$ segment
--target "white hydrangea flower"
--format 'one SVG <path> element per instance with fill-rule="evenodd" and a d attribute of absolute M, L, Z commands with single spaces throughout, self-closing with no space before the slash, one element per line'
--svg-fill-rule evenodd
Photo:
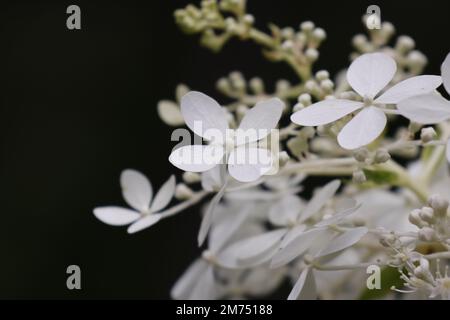
<path fill-rule="evenodd" d="M 437 93 L 428 93 L 426 94 L 418 94 L 408 99 L 405 99 L 398 104 L 398 108 L 401 114 L 412 121 L 422 124 L 436 124 L 450 119 L 450 102 Z M 446 58 L 441 67 L 442 80 L 445 88 L 448 93 L 450 93 L 450 53 Z"/>
<path fill-rule="evenodd" d="M 192 91 L 183 96 L 181 100 L 181 111 L 186 125 L 197 135 L 208 141 L 210 145 L 190 145 L 179 148 L 172 152 L 169 158 L 170 163 L 183 170 L 194 172 L 203 172 L 213 168 L 225 158 L 228 165 L 228 171 L 232 177 L 241 182 L 249 182 L 254 181 L 264 174 L 271 170 L 273 161 L 272 153 L 268 149 L 252 146 L 269 135 L 272 129 L 276 127 L 281 117 L 284 102 L 276 98 L 258 103 L 246 113 L 237 130 L 230 129 L 224 109 L 213 99 L 202 93 Z"/>
<path fill-rule="evenodd" d="M 219 299 L 224 293 L 224 289 L 216 281 L 215 273 L 217 266 L 217 257 L 223 249 L 244 224 L 248 216 L 249 205 L 240 207 L 236 212 L 236 207 L 231 208 L 235 211 L 230 213 L 230 208 L 226 206 L 218 206 L 217 211 L 219 211 L 218 218 L 213 225 L 208 240 L 208 249 L 203 252 L 202 256 L 193 262 L 175 284 L 170 292 L 173 299 Z"/>
<path fill-rule="evenodd" d="M 436 124 L 450 119 L 450 102 L 444 98 L 438 93 L 430 93 L 426 94 L 418 95 L 402 101 L 398 104 L 398 108 L 401 114 L 412 121 L 422 124 Z M 449 94 L 450 92 L 450 54 L 448 54 L 441 67 L 442 78 L 444 87 Z M 450 161 L 450 138 L 446 145 L 446 156 L 449 163 Z"/>
<path fill-rule="evenodd" d="M 107 224 L 115 226 L 122 226 L 131 224 L 127 231 L 133 233 L 140 231 L 157 223 L 163 216 L 162 210 L 169 204 L 175 192 L 176 183 L 173 175 L 167 180 L 153 198 L 153 190 L 149 180 L 141 173 L 137 171 L 128 169 L 123 171 L 120 177 L 120 182 L 123 197 L 128 204 L 132 209 L 114 206 L 98 207 L 93 210 L 95 216 L 101 221 Z"/>
<path fill-rule="evenodd" d="M 379 94 L 390 82 L 396 73 L 397 67 L 394 59 L 383 53 L 372 53 L 362 55 L 353 62 L 347 71 L 347 80 L 351 87 L 363 98 L 363 102 L 343 99 L 329 99 L 316 103 L 293 114 L 290 119 L 295 123 L 304 126 L 319 126 L 329 124 L 359 110 L 355 116 L 340 132 L 338 136 L 338 144 L 345 149 L 353 150 L 369 144 L 375 140 L 382 132 L 386 126 L 387 120 L 385 112 L 379 107 L 386 104 L 397 104 L 401 101 L 418 94 L 431 92 L 441 84 L 441 77 L 429 75 L 418 76 L 400 82 L 379 96 Z"/>
<path fill-rule="evenodd" d="M 306 221 L 322 210 L 326 203 L 333 197 L 340 185 L 340 181 L 336 180 L 331 182 L 316 192 L 312 199 L 304 207 L 298 197 L 292 196 L 284 197 L 281 202 L 272 208 L 269 214 L 270 220 L 274 225 L 283 228 L 277 229 L 235 242 L 228 247 L 218 256 L 217 260 L 220 265 L 229 268 L 245 268 L 257 266 L 267 263 L 272 259 L 272 267 L 278 268 L 285 265 L 310 248 L 318 238 L 312 235 L 322 235 L 326 233 L 328 226 L 356 211 L 357 207 L 354 202 L 350 202 L 350 208 L 345 209 L 332 217 L 323 221 L 316 226 L 318 227 L 305 231 L 307 227 Z M 335 246 L 330 246 L 330 248 L 325 248 L 321 254 L 326 255 L 330 252 L 336 252 L 340 250 L 341 240 L 336 238 Z M 286 248 L 291 251 L 293 246 L 296 251 L 295 256 L 291 257 L 292 252 L 289 251 L 289 259 L 284 253 Z"/>

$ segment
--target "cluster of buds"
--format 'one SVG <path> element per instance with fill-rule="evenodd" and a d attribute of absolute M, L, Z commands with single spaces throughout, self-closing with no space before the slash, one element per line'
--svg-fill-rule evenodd
<path fill-rule="evenodd" d="M 419 228 L 419 240 L 426 242 L 438 242 L 442 240 L 446 242 L 446 244 L 450 244 L 450 242 L 447 238 L 450 230 L 449 219 L 447 212 L 449 205 L 449 201 L 437 195 L 431 196 L 428 201 L 428 206 L 418 209 L 412 211 L 409 216 L 409 221 Z"/>
<path fill-rule="evenodd" d="M 306 21 L 301 23 L 297 32 L 294 28 L 288 27 L 281 29 L 279 33 L 281 44 L 282 49 L 288 51 L 292 51 L 303 52 L 306 58 L 313 62 L 318 59 L 318 54 L 317 49 L 320 45 L 326 38 L 326 32 L 321 28 L 316 28 L 314 23 L 310 21 Z"/>
<path fill-rule="evenodd" d="M 417 254 L 409 262 L 404 265 L 405 271 L 398 269 L 401 275 L 400 278 L 402 279 L 407 290 L 400 290 L 395 287 L 390 288 L 401 293 L 410 293 L 419 292 L 426 295 L 430 298 L 440 298 L 444 300 L 450 300 L 450 279 L 448 273 L 448 266 L 446 266 L 444 274 L 441 273 L 440 261 L 438 259 L 435 264 L 435 272 L 432 272 L 431 268 L 430 261 L 424 257 Z"/>
<path fill-rule="evenodd" d="M 270 50 L 266 50 L 264 53 L 267 58 L 274 61 L 289 60 L 294 64 L 308 68 L 319 58 L 319 53 L 318 49 L 323 41 L 326 39 L 326 32 L 321 28 L 316 27 L 314 23 L 310 21 L 306 21 L 301 23 L 298 30 L 290 27 L 280 29 L 272 24 L 271 28 L 274 41 L 277 45 Z"/>
<path fill-rule="evenodd" d="M 231 98 L 235 98 L 235 99 L 243 97 L 247 92 L 248 88 L 248 84 L 242 73 L 236 71 L 232 71 L 227 77 L 223 77 L 218 80 L 216 84 L 216 89 L 223 94 Z M 257 91 L 262 92 L 264 91 L 264 87 L 263 83 L 260 79 L 256 81 L 252 79 L 251 82 L 260 82 L 256 86 Z M 252 84 L 255 86 L 255 83 Z"/>
<path fill-rule="evenodd" d="M 399 71 L 401 71 L 394 80 L 394 83 L 411 76 L 420 74 L 424 69 L 428 62 L 426 56 L 418 50 L 415 50 L 415 42 L 410 36 L 399 36 L 393 48 L 389 47 L 389 43 L 395 33 L 395 27 L 389 22 L 383 22 L 380 29 L 368 30 L 369 34 L 369 37 L 363 34 L 359 34 L 354 37 L 352 42 L 354 47 L 357 51 L 352 54 L 352 59 L 356 59 L 360 55 L 366 53 L 377 51 L 386 51 L 395 59 L 399 66 Z"/>
<path fill-rule="evenodd" d="M 310 94 L 316 98 L 316 99 L 321 100 L 328 96 L 332 97 L 334 93 L 335 83 L 330 79 L 330 75 L 328 71 L 324 70 L 321 70 L 316 73 L 314 77 L 309 80 L 305 82 L 305 90 Z"/>
<path fill-rule="evenodd" d="M 315 129 L 312 127 L 305 127 L 298 131 L 296 136 L 292 138 L 287 141 L 287 147 L 290 152 L 298 159 L 302 159 L 309 150 L 309 140 L 315 136 Z"/>
<path fill-rule="evenodd" d="M 199 8 L 191 4 L 182 9 L 176 10 L 174 15 L 176 22 L 185 33 L 192 34 L 201 33 L 201 44 L 209 48 L 214 51 L 219 51 L 228 40 L 235 35 L 245 39 L 248 35 L 254 22 L 254 17 L 245 13 L 245 0 L 224 0 L 220 1 L 214 0 L 202 0 Z M 232 14 L 226 18 L 225 14 Z"/>
<path fill-rule="evenodd" d="M 358 162 L 366 164 L 366 165 L 381 164 L 388 162 L 391 158 L 389 151 L 383 148 L 380 148 L 375 151 L 371 152 L 366 148 L 360 148 L 353 153 L 353 156 Z"/>
<path fill-rule="evenodd" d="M 224 18 L 220 12 L 218 6 L 217 1 L 213 0 L 202 0 L 200 7 L 190 4 L 183 9 L 176 10 L 174 14 L 176 22 L 179 26 L 181 30 L 189 34 L 198 33 L 203 32 L 210 29 L 220 28 L 224 26 Z"/>

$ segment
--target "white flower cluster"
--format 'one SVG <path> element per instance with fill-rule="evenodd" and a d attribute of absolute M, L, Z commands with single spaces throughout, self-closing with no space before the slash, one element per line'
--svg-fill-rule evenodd
<path fill-rule="evenodd" d="M 204 0 L 199 8 L 191 5 L 176 12 L 177 21 L 186 33 L 202 33 L 202 43 L 218 51 L 232 35 L 261 44 L 268 59 L 286 62 L 300 78 L 296 85 L 280 79 L 274 93 L 267 92 L 260 77 L 247 81 L 241 73 L 235 72 L 217 82 L 218 90 L 233 101 L 223 106 L 206 95 L 181 85 L 176 89 L 176 101 L 163 100 L 158 106 L 158 112 L 163 122 L 175 127 L 186 125 L 201 140 L 175 147 L 168 160 L 184 172 L 179 183 L 172 175 L 153 198 L 152 185 L 142 173 L 126 169 L 119 178 L 124 199 L 132 209 L 111 206 L 95 208 L 94 215 L 103 222 L 115 226 L 129 225 L 128 233 L 138 232 L 209 198 L 204 210 L 197 240 L 203 251 L 173 286 L 170 294 L 176 299 L 256 298 L 271 295 L 287 278 L 293 285 L 287 299 L 350 299 L 381 297 L 366 287 L 366 267 L 375 266 L 381 269 L 382 296 L 403 299 L 403 293 L 412 293 L 415 298 L 450 299 L 450 277 L 447 270 L 450 257 L 450 179 L 447 160 L 450 161 L 450 103 L 438 90 L 441 85 L 450 93 L 450 55 L 443 61 L 441 75 L 419 75 L 427 59 L 414 48 L 414 40 L 405 36 L 399 37 L 394 48 L 387 45 L 396 30 L 389 22 L 382 23 L 382 29 L 371 31 L 371 39 L 359 34 L 353 41 L 356 49 L 351 65 L 333 80 L 325 69 L 312 73 L 319 45 L 325 38 L 325 32 L 310 22 L 302 23 L 298 30 L 272 26 L 270 35 L 253 27 L 253 17 L 246 12 L 244 0 Z M 312 190 L 309 177 L 322 177 L 323 186 Z M 389 125 L 399 117 L 410 121 L 407 126 Z M 167 208 L 174 200 L 180 203 Z"/>

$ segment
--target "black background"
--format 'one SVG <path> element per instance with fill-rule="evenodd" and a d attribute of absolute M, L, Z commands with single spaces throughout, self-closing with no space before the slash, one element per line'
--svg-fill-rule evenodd
<path fill-rule="evenodd" d="M 255 45 L 234 40 L 218 55 L 198 46 L 197 37 L 183 35 L 174 24 L 172 13 L 177 8 L 185 6 L 190 1 L 76 1 L 72 2 L 18 1 L 0 4 L 2 28 L 0 32 L 2 113 L 1 118 L 2 155 L 0 241 L 0 298 L 168 298 L 171 285 L 199 252 L 195 241 L 199 223 L 198 207 L 161 222 L 155 227 L 131 236 L 122 228 L 114 228 L 97 221 L 91 211 L 96 206 L 114 204 L 123 205 L 118 180 L 122 168 L 135 168 L 149 176 L 156 190 L 175 170 L 166 159 L 173 145 L 170 141 L 171 128 L 160 122 L 156 112 L 157 101 L 164 98 L 173 98 L 175 85 L 181 81 L 221 100 L 214 88 L 216 79 L 234 70 L 242 70 L 247 77 L 262 76 L 270 89 L 278 78 L 296 79 L 288 66 L 266 62 Z M 256 16 L 256 26 L 265 29 L 267 23 L 297 27 L 301 21 L 312 20 L 327 31 L 328 39 L 322 47 L 316 70 L 323 68 L 335 73 L 347 64 L 352 35 L 363 31 L 361 16 L 371 3 L 366 1 L 253 1 L 248 4 L 249 11 Z M 382 11 L 382 19 L 394 22 L 399 34 L 409 34 L 416 40 L 418 48 L 430 58 L 428 73 L 439 74 L 439 67 L 450 47 L 450 6 L 448 1 L 378 1 Z M 66 267 L 71 264 L 81 265 L 82 273 L 82 291 L 66 290 Z M 82 13 L 82 30 L 72 32 L 66 28 L 66 7 L 71 4 L 80 5 Z"/>

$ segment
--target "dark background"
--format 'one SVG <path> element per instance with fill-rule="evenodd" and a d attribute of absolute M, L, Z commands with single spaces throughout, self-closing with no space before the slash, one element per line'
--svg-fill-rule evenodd
<path fill-rule="evenodd" d="M 161 222 L 155 227 L 131 236 L 126 233 L 126 229 L 107 226 L 94 218 L 92 208 L 102 205 L 123 205 L 118 179 L 122 168 L 135 168 L 149 176 L 156 190 L 175 170 L 166 159 L 173 145 L 170 141 L 171 128 L 159 121 L 156 110 L 157 100 L 173 97 L 176 84 L 181 82 L 220 99 L 214 89 L 216 79 L 236 69 L 243 71 L 247 77 L 262 76 L 270 87 L 280 78 L 296 79 L 290 69 L 283 64 L 273 64 L 266 62 L 255 45 L 234 40 L 218 55 L 198 46 L 197 37 L 183 35 L 174 24 L 172 13 L 175 9 L 187 5 L 189 1 L 158 0 L 144 3 L 132 1 L 75 1 L 71 2 L 17 1 L 0 4 L 2 28 L 0 32 L 2 113 L 0 117 L 2 145 L 0 244 L 0 298 L 168 298 L 171 285 L 199 252 L 195 241 L 199 223 L 198 207 Z M 297 27 L 301 21 L 311 20 L 327 31 L 328 39 L 322 47 L 316 70 L 325 68 L 334 73 L 347 64 L 352 35 L 363 31 L 361 16 L 371 3 L 364 1 L 250 1 L 248 10 L 255 15 L 257 27 L 264 28 L 270 21 L 280 25 Z M 407 33 L 416 40 L 418 48 L 431 59 L 427 72 L 438 74 L 440 65 L 449 50 L 450 13 L 448 1 L 383 1 L 378 1 L 382 11 L 382 19 L 393 22 L 400 34 Z M 66 290 L 66 267 L 71 264 L 81 265 L 82 273 L 82 291 Z M 72 32 L 66 28 L 66 7 L 71 4 L 80 5 L 82 13 L 82 30 Z"/>

